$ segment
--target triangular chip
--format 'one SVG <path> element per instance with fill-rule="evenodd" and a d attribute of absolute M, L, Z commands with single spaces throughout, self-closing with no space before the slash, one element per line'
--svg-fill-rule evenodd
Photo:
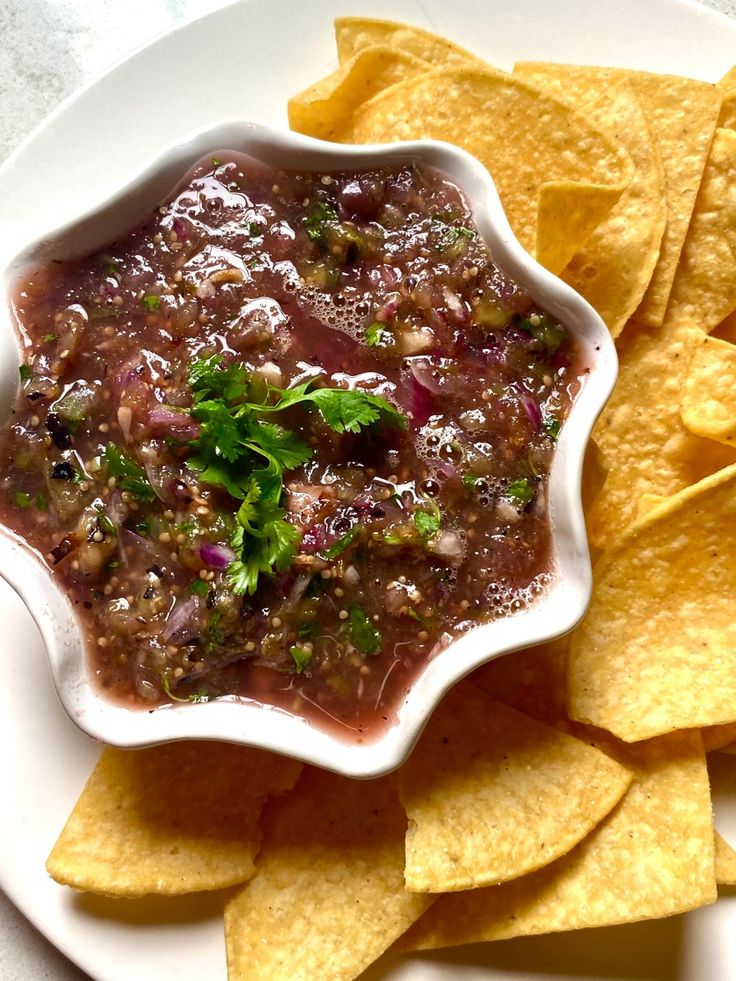
<path fill-rule="evenodd" d="M 706 332 L 711 331 L 736 308 L 736 130 L 718 129 L 715 135 L 704 173 L 671 295 L 668 317 L 689 316 Z"/>
<path fill-rule="evenodd" d="M 736 345 L 713 337 L 705 336 L 694 352 L 681 392 L 680 407 L 682 420 L 691 432 L 736 447 Z"/>
<path fill-rule="evenodd" d="M 736 87 L 724 93 L 721 109 L 718 121 L 718 128 L 736 129 Z"/>
<path fill-rule="evenodd" d="M 360 17 L 338 17 L 334 23 L 338 55 L 340 66 L 349 61 L 363 49 L 377 45 L 384 45 L 409 54 L 430 63 L 435 67 L 458 65 L 471 63 L 482 64 L 474 55 L 444 38 L 423 29 L 401 23 L 384 20 Z"/>
<path fill-rule="evenodd" d="M 568 708 L 572 718 L 604 728 L 631 742 L 680 728 L 708 726 L 736 721 L 736 624 L 733 617 L 736 596 L 736 466 L 731 466 L 684 490 L 650 512 L 601 558 L 595 567 L 593 598 L 586 618 L 572 635 L 568 660 Z"/>
<path fill-rule="evenodd" d="M 722 89 L 728 90 L 736 88 L 736 64 L 721 78 L 718 84 Z"/>
<path fill-rule="evenodd" d="M 447 696 L 436 711 L 412 755 L 399 772 L 400 796 L 410 822 L 406 840 L 406 887 L 415 892 L 448 892 L 499 883 L 531 872 L 567 853 L 617 804 L 632 780 L 631 772 L 589 744 L 540 723 L 488 697 L 464 681 Z"/>
<path fill-rule="evenodd" d="M 490 69 L 469 68 L 435 71 L 391 87 L 361 106 L 354 119 L 354 139 L 362 143 L 428 138 L 442 139 L 465 148 L 486 165 L 493 177 L 513 230 L 526 249 L 534 253 L 539 242 L 545 243 L 547 266 L 557 272 L 579 248 L 583 241 L 612 208 L 631 179 L 633 168 L 627 154 L 578 114 L 513 76 Z"/>
<path fill-rule="evenodd" d="M 514 651 L 510 655 L 496 658 L 480 668 L 472 676 L 473 683 L 491 697 L 548 726 L 556 726 L 567 721 L 566 704 L 566 663 L 568 636 L 533 648 Z"/>
<path fill-rule="evenodd" d="M 621 535 L 636 516 L 639 500 L 643 494 L 669 496 L 736 460 L 736 451 L 690 433 L 681 420 L 679 408 L 680 391 L 691 358 L 704 336 L 697 326 L 687 321 L 668 322 L 661 327 L 645 329 L 637 325 L 624 333 L 619 343 L 619 376 L 615 391 L 593 431 L 601 453 L 608 478 L 587 515 L 590 537 L 597 547 L 606 548 Z"/>
<path fill-rule="evenodd" d="M 599 129 L 617 139 L 630 155 L 635 167 L 633 180 L 608 216 L 595 228 L 562 274 L 562 278 L 588 300 L 600 314 L 615 337 L 619 335 L 641 301 L 657 262 L 666 220 L 663 173 L 658 150 L 632 88 L 626 81 L 608 84 L 586 81 L 555 90 L 555 95 L 577 108 Z"/>
<path fill-rule="evenodd" d="M 565 99 L 565 93 L 595 91 L 627 81 L 632 87 L 660 151 L 667 205 L 667 220 L 658 261 L 643 300 L 636 313 L 636 321 L 653 327 L 662 323 L 698 189 L 720 110 L 722 93 L 718 87 L 702 82 L 680 77 L 619 69 L 534 62 L 518 62 L 513 72 L 535 83 L 547 93 Z"/>
<path fill-rule="evenodd" d="M 352 142 L 352 116 L 358 106 L 389 86 L 427 70 L 431 67 L 419 58 L 400 50 L 381 45 L 360 50 L 334 73 L 290 99 L 288 105 L 289 124 L 293 130 L 316 138 L 338 142 Z"/>
<path fill-rule="evenodd" d="M 406 892 L 403 883 L 405 818 L 392 777 L 362 782 L 307 768 L 292 793 L 273 803 L 264 815 L 264 845 L 254 879 L 225 905 L 224 909 L 229 981 L 252 981 L 256 979 L 319 979 L 323 981 L 346 981 L 357 976 L 391 944 L 431 904 L 431 898 Z"/>
<path fill-rule="evenodd" d="M 716 880 L 719 885 L 736 885 L 736 852 L 716 830 L 715 835 L 715 870 Z"/>
<path fill-rule="evenodd" d="M 715 901 L 714 846 L 710 794 L 704 756 L 698 735 L 685 732 L 620 750 L 621 759 L 635 770 L 636 778 L 622 801 L 600 825 L 570 853 L 539 871 L 504 884 L 441 897 L 398 944 L 399 949 L 422 949 L 608 925 L 670 915 Z"/>
<path fill-rule="evenodd" d="M 252 876 L 260 835 L 257 823 L 265 797 L 288 790 L 298 778 L 300 763 L 262 751 L 220 743 L 186 741 L 134 751 L 105 749 L 49 857 L 46 868 L 56 881 L 76 888 L 112 896 L 133 897 L 149 894 L 174 895 L 223 888 L 246 880 Z"/>

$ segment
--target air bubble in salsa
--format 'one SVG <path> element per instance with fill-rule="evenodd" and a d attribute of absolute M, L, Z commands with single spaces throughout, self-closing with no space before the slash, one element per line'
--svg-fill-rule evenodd
<path fill-rule="evenodd" d="M 494 264 L 459 188 L 435 169 L 413 166 L 325 174 L 273 169 L 242 155 L 224 151 L 197 164 L 170 198 L 134 231 L 88 258 L 41 267 L 17 284 L 12 302 L 24 353 L 17 404 L 2 437 L 1 520 L 35 550 L 65 588 L 80 616 L 95 681 L 108 697 L 133 708 L 237 696 L 275 705 L 358 740 L 391 724 L 415 677 L 452 639 L 480 623 L 525 609 L 554 576 L 547 497 L 549 472 L 557 438 L 585 370 L 570 334 Z"/>

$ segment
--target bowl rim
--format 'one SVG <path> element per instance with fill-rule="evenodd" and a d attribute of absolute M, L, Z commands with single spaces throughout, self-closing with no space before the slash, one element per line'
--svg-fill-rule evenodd
<path fill-rule="evenodd" d="M 118 234 L 127 232 L 157 203 L 166 198 L 196 161 L 225 148 L 242 152 L 270 164 L 324 172 L 415 162 L 437 168 L 459 186 L 469 204 L 477 228 L 497 264 L 525 287 L 536 302 L 560 319 L 576 338 L 589 369 L 563 427 L 554 454 L 549 483 L 549 505 L 552 533 L 554 580 L 542 596 L 522 612 L 476 627 L 456 640 L 423 668 L 398 712 L 398 722 L 373 739 L 342 739 L 284 710 L 229 696 L 209 703 L 164 705 L 151 710 L 130 710 L 105 699 L 88 676 L 89 661 L 73 607 L 42 560 L 13 533 L 0 525 L 0 572 L 20 597 L 42 633 L 54 686 L 65 712 L 82 731 L 103 743 L 127 749 L 186 739 L 214 739 L 262 748 L 356 778 L 376 777 L 397 768 L 406 758 L 441 698 L 465 675 L 498 656 L 560 637 L 574 628 L 587 610 L 592 588 L 591 566 L 581 500 L 582 463 L 593 424 L 608 400 L 616 380 L 617 361 L 614 343 L 600 316 L 573 289 L 536 262 L 521 246 L 511 229 L 490 174 L 480 162 L 461 148 L 436 140 L 358 146 L 327 143 L 286 130 L 241 120 L 224 120 L 195 131 L 165 148 L 106 199 L 94 203 L 81 215 L 23 245 L 7 263 L 1 275 L 5 297 L 19 275 L 56 253 L 68 258 L 100 248 L 114 236 L 95 229 L 117 223 Z M 10 330 L 17 345 L 13 319 L 5 301 L 0 331 Z M 70 244 L 81 239 L 89 244 L 74 251 Z M 118 212 L 132 215 L 123 221 Z"/>

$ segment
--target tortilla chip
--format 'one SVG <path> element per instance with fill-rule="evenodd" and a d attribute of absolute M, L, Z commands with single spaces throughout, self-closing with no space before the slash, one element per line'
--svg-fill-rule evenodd
<path fill-rule="evenodd" d="M 725 754 L 732 755 L 736 755 L 736 741 L 725 746 L 718 747 L 717 751 Z"/>
<path fill-rule="evenodd" d="M 703 741 L 703 745 L 706 753 L 716 750 L 720 750 L 727 747 L 736 740 L 736 722 L 717 726 L 706 727 L 701 730 L 701 737 Z"/>
<path fill-rule="evenodd" d="M 355 115 L 353 135 L 357 142 L 373 143 L 429 137 L 455 143 L 478 157 L 491 171 L 513 230 L 528 252 L 544 246 L 538 258 L 554 271 L 561 270 L 620 197 L 632 177 L 632 165 L 625 152 L 576 113 L 515 77 L 492 70 L 470 68 L 438 70 L 395 85 L 364 104 Z"/>
<path fill-rule="evenodd" d="M 264 843 L 255 878 L 225 905 L 225 924 L 229 980 L 233 981 L 260 978 L 342 981 L 356 977 L 425 911 L 432 898 L 406 892 L 403 882 L 405 819 L 392 778 L 360 782 L 307 767 L 294 791 L 270 805 L 264 816 Z"/>
<path fill-rule="evenodd" d="M 117 897 L 139 897 L 147 894 L 174 895 L 223 888 L 251 878 L 259 840 L 258 820 L 266 796 L 280 793 L 294 785 L 301 767 L 297 762 L 262 751 L 220 743 L 190 741 L 132 751 L 104 750 L 47 861 L 47 870 L 56 881 L 80 889 Z"/>
<path fill-rule="evenodd" d="M 736 309 L 736 131 L 720 128 L 715 134 L 701 184 L 671 295 L 668 317 L 678 317 L 684 312 L 708 333 L 726 317 Z"/>
<path fill-rule="evenodd" d="M 588 615 L 572 635 L 568 660 L 568 707 L 571 718 L 605 728 L 626 741 L 640 740 L 679 728 L 709 726 L 736 721 L 736 624 L 732 618 L 736 597 L 736 566 L 733 561 L 736 539 L 736 466 L 731 466 L 676 494 L 646 516 L 600 559 L 594 571 L 594 592 Z"/>
<path fill-rule="evenodd" d="M 636 516 L 637 521 L 649 513 L 668 499 L 666 496 L 646 492 L 642 494 L 637 503 Z"/>
<path fill-rule="evenodd" d="M 732 446 L 736 444 L 736 344 L 706 336 L 694 352 L 681 392 L 680 409 L 683 422 L 691 432 Z"/>
<path fill-rule="evenodd" d="M 716 880 L 719 885 L 736 885 L 736 852 L 723 838 L 716 830 L 715 832 L 715 870 Z"/>
<path fill-rule="evenodd" d="M 509 655 L 496 658 L 480 668 L 472 676 L 473 683 L 491 697 L 548 726 L 555 726 L 567 722 L 566 701 L 566 662 L 568 637 L 563 637 L 547 644 L 513 652 Z"/>
<path fill-rule="evenodd" d="M 289 125 L 293 130 L 316 138 L 338 142 L 352 142 L 352 115 L 359 105 L 390 86 L 429 69 L 428 63 L 405 52 L 384 46 L 364 48 L 331 75 L 290 99 L 288 105 Z"/>
<path fill-rule="evenodd" d="M 664 183 L 667 206 L 667 220 L 658 261 L 643 300 L 635 315 L 636 322 L 655 327 L 662 323 L 701 178 L 720 110 L 722 93 L 716 86 L 685 78 L 620 69 L 532 62 L 518 62 L 513 72 L 538 85 L 551 95 L 564 99 L 566 92 L 599 90 L 627 81 L 632 87 L 647 121 L 653 138 L 658 145 L 664 174 Z"/>
<path fill-rule="evenodd" d="M 710 793 L 703 751 L 697 733 L 682 733 L 620 749 L 621 760 L 634 769 L 636 777 L 624 798 L 605 820 L 566 856 L 536 872 L 504 884 L 441 897 L 397 945 L 401 949 L 424 949 L 614 924 L 671 915 L 715 901 L 714 846 Z"/>
<path fill-rule="evenodd" d="M 632 780 L 631 772 L 586 743 L 541 724 L 490 698 L 465 681 L 455 688 L 440 704 L 412 755 L 399 772 L 400 796 L 409 820 L 406 842 L 406 888 L 418 892 L 448 892 L 499 883 L 538 869 L 569 851 L 617 804 Z"/>
<path fill-rule="evenodd" d="M 718 86 L 726 90 L 736 88 L 736 64 L 722 77 L 718 83 Z"/>
<path fill-rule="evenodd" d="M 632 181 L 610 213 L 593 232 L 562 274 L 562 278 L 591 303 L 606 323 L 615 338 L 619 335 L 641 301 L 657 262 L 666 220 L 663 172 L 658 150 L 651 137 L 647 123 L 631 87 L 624 80 L 612 85 L 572 85 L 555 93 L 574 108 L 578 108 L 598 129 L 616 139 L 630 155 L 635 168 Z"/>
<path fill-rule="evenodd" d="M 736 89 L 732 89 L 724 94 L 718 121 L 718 128 L 736 129 Z"/>
<path fill-rule="evenodd" d="M 702 342 L 703 333 L 689 321 L 675 322 L 669 320 L 661 328 L 640 328 L 624 334 L 619 345 L 619 377 L 614 393 L 594 429 L 594 436 L 600 448 L 608 475 L 602 490 L 587 515 L 590 538 L 598 548 L 609 547 L 634 520 L 642 494 L 654 494 L 667 497 L 736 461 L 736 452 L 715 442 L 694 436 L 683 424 L 679 409 L 680 392 L 692 354 Z"/>
<path fill-rule="evenodd" d="M 343 65 L 364 49 L 378 45 L 386 46 L 413 56 L 431 64 L 436 68 L 446 66 L 460 66 L 469 64 L 484 65 L 481 61 L 469 52 L 444 38 L 417 27 L 391 21 L 359 17 L 337 17 L 334 23 L 339 65 Z"/>

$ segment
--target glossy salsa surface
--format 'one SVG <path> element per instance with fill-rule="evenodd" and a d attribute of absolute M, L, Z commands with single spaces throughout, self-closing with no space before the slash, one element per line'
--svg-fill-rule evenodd
<path fill-rule="evenodd" d="M 144 224 L 96 255 L 39 269 L 16 285 L 13 304 L 24 351 L 20 395 L 1 443 L 0 519 L 36 549 L 66 588 L 81 618 L 94 677 L 108 696 L 131 707 L 236 695 L 279 706 L 360 739 L 392 722 L 416 674 L 456 636 L 494 617 L 512 615 L 535 601 L 553 574 L 547 498 L 548 477 L 557 436 L 586 369 L 570 336 L 493 263 L 460 190 L 437 171 L 414 166 L 325 174 L 275 170 L 239 154 L 224 152 L 197 164 L 173 195 Z"/>

